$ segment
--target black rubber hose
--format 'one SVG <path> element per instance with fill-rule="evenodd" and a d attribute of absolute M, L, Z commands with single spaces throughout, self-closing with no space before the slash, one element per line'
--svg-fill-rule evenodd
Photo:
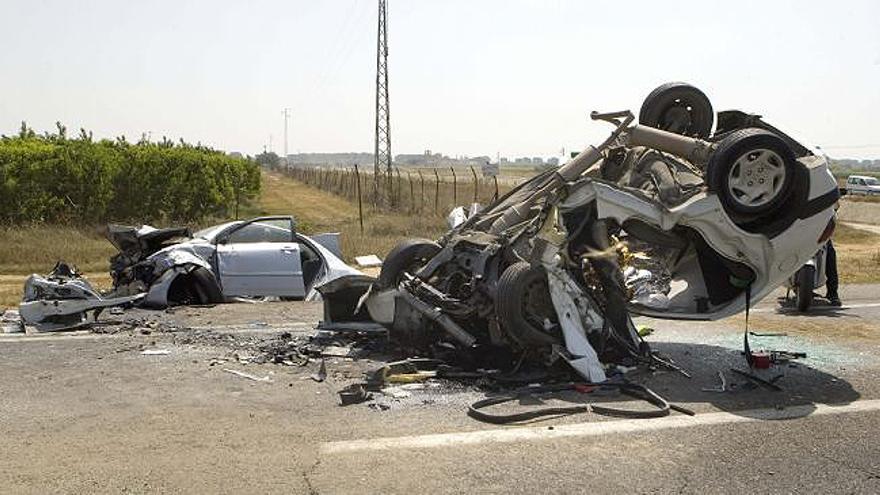
<path fill-rule="evenodd" d="M 569 383 L 536 387 L 529 387 L 521 389 L 509 395 L 488 398 L 477 401 L 470 405 L 468 409 L 468 415 L 473 418 L 485 422 L 495 424 L 507 424 L 525 421 L 548 416 L 568 415 L 582 413 L 591 411 L 597 414 L 617 417 L 636 418 L 655 418 L 669 415 L 671 409 L 693 416 L 693 412 L 685 408 L 672 405 L 662 397 L 643 385 L 624 382 L 622 383 L 585 383 L 581 384 Z M 487 407 L 513 401 L 531 394 L 562 391 L 574 390 L 576 385 L 615 387 L 623 393 L 654 405 L 657 409 L 651 410 L 630 410 L 590 404 L 561 407 L 547 407 L 509 414 L 491 414 L 481 410 Z"/>
<path fill-rule="evenodd" d="M 500 396 L 479 400 L 470 405 L 468 411 L 468 415 L 475 419 L 485 422 L 495 424 L 505 424 L 526 421 L 546 416 L 564 415 L 568 415 L 587 412 L 591 409 L 589 405 L 561 407 L 549 407 L 522 412 L 504 415 L 487 413 L 480 410 L 485 407 L 499 404 L 517 399 L 517 396 Z"/>

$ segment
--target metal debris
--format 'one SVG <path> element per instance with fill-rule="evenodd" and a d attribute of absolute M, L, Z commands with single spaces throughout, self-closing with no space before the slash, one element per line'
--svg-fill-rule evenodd
<path fill-rule="evenodd" d="M 326 380 L 327 376 L 326 363 L 322 358 L 319 369 L 317 372 L 310 375 L 311 379 L 317 382 L 322 382 Z"/>
<path fill-rule="evenodd" d="M 338 393 L 341 402 L 340 406 L 345 406 L 364 402 L 370 399 L 371 395 L 362 384 L 352 384 L 341 390 Z"/>
<path fill-rule="evenodd" d="M 2 317 L 0 317 L 0 328 L 4 334 L 19 333 L 24 333 L 25 331 L 24 324 L 17 310 L 10 309 L 3 312 Z"/>

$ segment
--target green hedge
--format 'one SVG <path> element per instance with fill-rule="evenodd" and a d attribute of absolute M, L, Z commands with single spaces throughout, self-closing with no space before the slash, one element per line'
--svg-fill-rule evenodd
<path fill-rule="evenodd" d="M 68 139 L 61 124 L 57 134 L 38 135 L 23 125 L 18 137 L 0 136 L 0 223 L 15 224 L 40 222 L 59 223 L 90 223 L 114 221 L 153 222 L 196 222 L 207 217 L 227 217 L 234 213 L 239 203 L 258 195 L 260 186 L 260 168 L 253 160 L 228 156 L 221 152 L 204 147 L 168 141 L 129 143 L 124 139 L 93 141 L 90 133 L 83 131 L 78 138 Z"/>

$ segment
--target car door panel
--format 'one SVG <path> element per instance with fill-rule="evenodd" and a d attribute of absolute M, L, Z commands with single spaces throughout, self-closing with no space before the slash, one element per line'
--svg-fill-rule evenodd
<path fill-rule="evenodd" d="M 305 293 L 299 245 L 295 243 L 261 242 L 245 243 L 223 244 L 217 246 L 217 264 L 224 295 L 229 296 L 269 296 L 304 297 Z"/>

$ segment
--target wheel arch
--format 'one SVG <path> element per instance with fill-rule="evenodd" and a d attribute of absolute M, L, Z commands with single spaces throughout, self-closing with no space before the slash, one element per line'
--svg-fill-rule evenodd
<path fill-rule="evenodd" d="M 158 308 L 168 307 L 173 302 L 169 298 L 175 285 L 184 282 L 200 285 L 199 290 L 206 294 L 209 299 L 217 303 L 222 296 L 222 288 L 213 271 L 203 263 L 183 263 L 174 266 L 162 273 L 156 281 L 151 284 L 143 301 L 143 306 Z M 195 270 L 201 270 L 201 274 L 206 272 L 209 276 L 192 277 Z"/>

